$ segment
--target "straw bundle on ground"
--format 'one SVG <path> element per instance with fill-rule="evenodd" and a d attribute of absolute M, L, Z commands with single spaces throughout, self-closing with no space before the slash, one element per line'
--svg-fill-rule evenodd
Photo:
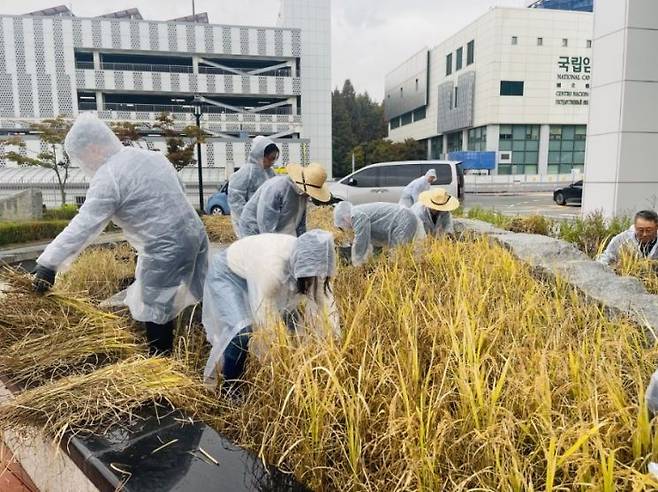
<path fill-rule="evenodd" d="M 115 246 L 104 248 L 90 248 L 79 256 L 67 272 L 57 278 L 56 287 L 60 290 L 76 297 L 84 297 L 99 302 L 106 299 L 125 288 L 131 283 L 134 276 L 136 263 L 136 253 L 128 243 L 123 243 Z"/>
<path fill-rule="evenodd" d="M 643 390 L 658 361 L 657 349 L 645 349 L 642 332 L 624 319 L 609 321 L 598 307 L 585 303 L 571 288 L 561 283 L 541 283 L 505 250 L 484 240 L 461 242 L 429 241 L 422 255 L 415 255 L 412 248 L 403 248 L 362 268 L 341 268 L 335 290 L 342 314 L 343 339 L 335 344 L 310 339 L 305 343 L 278 343 L 260 364 L 250 358 L 246 404 L 218 414 L 215 425 L 271 462 L 293 471 L 300 480 L 317 490 L 539 490 L 591 488 L 596 490 L 651 489 L 658 485 L 646 475 L 646 465 L 652 455 L 654 430 L 643 401 Z"/>
<path fill-rule="evenodd" d="M 56 292 L 44 296 L 35 294 L 32 290 L 30 277 L 7 269 L 1 277 L 8 283 L 9 288 L 0 311 L 0 372 L 18 383 L 25 385 L 42 384 L 48 380 L 70 374 L 92 371 L 100 365 L 130 357 L 145 351 L 133 329 L 129 319 L 99 310 L 85 300 L 72 299 Z"/>
<path fill-rule="evenodd" d="M 230 216 L 216 215 L 207 215 L 202 217 L 208 236 L 210 241 L 222 244 L 227 244 L 235 241 L 236 237 L 233 228 Z"/>
<path fill-rule="evenodd" d="M 0 430 L 10 428 L 18 431 L 37 428 L 59 440 L 68 432 L 103 432 L 114 425 L 125 424 L 135 417 L 134 413 L 146 405 L 157 405 L 162 415 L 174 408 L 185 410 L 191 417 L 206 411 L 213 402 L 199 381 L 189 377 L 182 366 L 171 359 L 157 358 L 133 358 L 97 370 L 89 374 L 66 377 L 55 382 L 22 392 L 14 398 L 0 405 Z"/>

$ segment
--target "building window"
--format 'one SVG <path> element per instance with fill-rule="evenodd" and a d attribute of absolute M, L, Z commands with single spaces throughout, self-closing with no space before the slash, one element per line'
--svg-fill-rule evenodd
<path fill-rule="evenodd" d="M 392 118 L 389 122 L 390 129 L 395 129 L 399 127 L 400 125 L 400 118 L 398 117 L 394 118 Z"/>
<path fill-rule="evenodd" d="M 537 40 L 537 46 L 543 46 L 543 39 L 542 37 L 538 37 Z"/>
<path fill-rule="evenodd" d="M 468 130 L 468 141 L 467 145 L 469 151 L 486 151 L 486 132 L 487 128 L 485 125 L 481 127 L 473 128 Z"/>
<path fill-rule="evenodd" d="M 568 40 L 567 38 L 563 38 L 562 41 L 562 47 L 568 47 Z"/>
<path fill-rule="evenodd" d="M 570 174 L 572 169 L 578 169 L 583 172 L 585 157 L 586 129 L 586 125 L 550 125 L 549 142 L 548 167 L 549 174 Z"/>
<path fill-rule="evenodd" d="M 426 106 L 423 106 L 413 111 L 413 122 L 418 121 L 426 118 Z"/>
<path fill-rule="evenodd" d="M 473 62 L 474 64 L 474 40 L 471 40 L 467 45 L 467 63 L 466 61 L 467 66 L 472 64 Z"/>
<path fill-rule="evenodd" d="M 524 96 L 524 81 L 500 81 L 500 96 Z"/>
<path fill-rule="evenodd" d="M 592 46 L 592 40 L 587 40 L 586 42 L 586 46 L 587 48 L 591 48 Z"/>
<path fill-rule="evenodd" d="M 454 108 L 457 108 L 458 104 L 458 86 L 454 87 Z"/>
<path fill-rule="evenodd" d="M 447 151 L 448 153 L 462 150 L 463 140 L 462 131 L 457 132 L 448 134 L 447 137 Z"/>
<path fill-rule="evenodd" d="M 443 152 L 443 136 L 438 136 L 430 138 L 430 146 L 429 159 L 441 159 Z"/>
<path fill-rule="evenodd" d="M 462 68 L 463 48 L 461 47 L 456 50 L 456 64 L 455 71 L 457 71 L 461 69 Z"/>
<path fill-rule="evenodd" d="M 412 112 L 408 112 L 400 116 L 400 125 L 403 126 L 412 123 Z"/>
<path fill-rule="evenodd" d="M 518 43 L 518 37 L 516 36 L 512 36 L 511 40 L 511 44 L 513 45 L 517 45 Z"/>
<path fill-rule="evenodd" d="M 498 174 L 537 174 L 538 170 L 539 136 L 539 125 L 500 125 L 499 144 L 499 151 L 511 151 L 511 163 L 499 164 L 498 169 Z"/>
<path fill-rule="evenodd" d="M 452 72 L 452 53 L 451 53 L 446 56 L 446 75 L 450 75 Z"/>

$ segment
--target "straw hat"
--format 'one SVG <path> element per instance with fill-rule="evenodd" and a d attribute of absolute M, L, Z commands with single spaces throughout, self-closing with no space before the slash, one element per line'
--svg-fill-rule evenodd
<path fill-rule="evenodd" d="M 458 199 L 448 194 L 446 190 L 442 188 L 437 188 L 422 192 L 419 196 L 419 202 L 423 204 L 426 207 L 433 210 L 450 212 L 458 208 L 460 204 Z"/>
<path fill-rule="evenodd" d="M 287 173 L 298 188 L 303 192 L 307 194 L 311 197 L 321 202 L 329 202 L 331 199 L 331 194 L 325 182 L 327 178 L 326 172 L 321 164 L 316 163 L 312 163 L 305 167 L 298 164 L 289 164 L 286 168 Z"/>

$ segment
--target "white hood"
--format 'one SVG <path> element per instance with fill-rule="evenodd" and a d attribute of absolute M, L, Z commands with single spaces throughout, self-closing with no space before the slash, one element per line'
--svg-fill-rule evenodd
<path fill-rule="evenodd" d="M 79 167 L 89 178 L 93 177 L 97 170 L 114 155 L 121 151 L 123 147 L 120 141 L 108 126 L 94 115 L 90 113 L 82 113 L 76 120 L 65 138 L 64 147 L 73 165 Z"/>
<path fill-rule="evenodd" d="M 262 167 L 263 163 L 264 156 L 265 150 L 267 146 L 274 143 L 270 138 L 263 136 L 259 135 L 254 138 L 251 149 L 249 153 L 248 159 L 248 163 L 252 164 L 256 164 Z"/>

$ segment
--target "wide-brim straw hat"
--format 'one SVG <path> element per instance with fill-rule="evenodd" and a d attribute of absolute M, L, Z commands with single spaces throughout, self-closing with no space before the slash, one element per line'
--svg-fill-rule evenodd
<path fill-rule="evenodd" d="M 327 174 L 323 166 L 317 163 L 312 163 L 305 167 L 298 164 L 287 164 L 286 169 L 287 173 L 293 182 L 299 189 L 313 198 L 321 202 L 329 202 L 331 199 L 331 194 L 326 184 Z"/>
<path fill-rule="evenodd" d="M 422 192 L 419 196 L 419 202 L 429 209 L 448 212 L 456 209 L 461 205 L 458 199 L 452 196 L 443 188 L 435 188 L 428 191 Z"/>

